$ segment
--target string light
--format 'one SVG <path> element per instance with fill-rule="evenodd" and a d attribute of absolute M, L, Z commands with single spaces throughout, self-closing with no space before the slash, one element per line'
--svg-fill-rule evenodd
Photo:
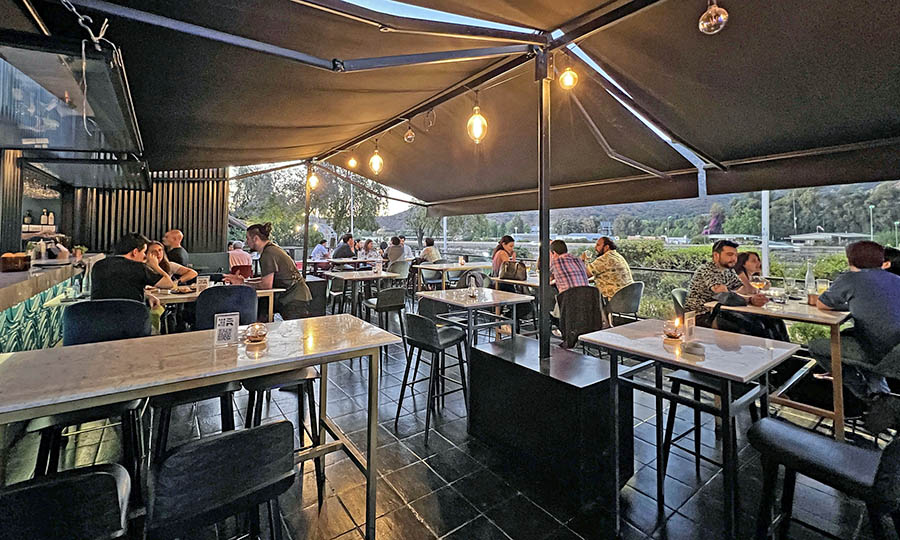
<path fill-rule="evenodd" d="M 404 135 L 404 141 L 407 143 L 412 143 L 415 141 L 416 135 L 411 126 L 411 122 L 408 122 L 408 128 L 405 134 Z"/>
<path fill-rule="evenodd" d="M 467 123 L 467 131 L 470 138 L 478 145 L 485 138 L 488 126 L 486 118 L 481 114 L 478 97 L 478 93 L 476 90 L 475 95 L 475 104 L 472 115 L 470 117 Z"/>
<path fill-rule="evenodd" d="M 578 75 L 571 67 L 567 67 L 559 76 L 559 83 L 561 88 L 565 90 L 570 90 L 576 86 L 578 82 Z"/>
<path fill-rule="evenodd" d="M 728 12 L 717 5 L 717 0 L 708 0 L 708 8 L 700 17 L 698 25 L 700 31 L 705 34 L 712 35 L 721 31 L 727 23 L 728 19 Z"/>
<path fill-rule="evenodd" d="M 319 183 L 319 179 L 315 173 L 314 173 L 310 175 L 308 179 L 309 185 L 311 189 L 315 189 Z"/>
<path fill-rule="evenodd" d="M 369 166 L 373 173 L 377 176 L 383 170 L 384 164 L 384 159 L 380 156 L 378 148 L 378 142 L 376 138 L 375 145 L 375 149 L 373 154 L 369 160 Z"/>
<path fill-rule="evenodd" d="M 348 159 L 347 164 L 349 168 L 354 169 L 358 166 L 358 162 L 355 156 L 352 156 Z"/>

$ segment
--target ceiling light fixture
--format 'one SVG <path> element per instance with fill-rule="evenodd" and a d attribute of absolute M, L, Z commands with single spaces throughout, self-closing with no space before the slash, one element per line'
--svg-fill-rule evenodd
<path fill-rule="evenodd" d="M 378 141 L 376 138 L 375 143 L 375 149 L 373 154 L 369 160 L 369 166 L 372 171 L 377 177 L 383 169 L 384 165 L 384 159 L 380 156 L 378 148 Z"/>
<path fill-rule="evenodd" d="M 708 8 L 700 17 L 698 25 L 701 32 L 707 35 L 712 35 L 718 33 L 724 28 L 728 21 L 729 16 L 727 11 L 717 5 L 717 0 L 708 0 Z"/>
<path fill-rule="evenodd" d="M 310 189 L 315 189 L 319 183 L 319 179 L 315 173 L 313 173 L 309 176 L 308 181 Z"/>
<path fill-rule="evenodd" d="M 412 143 L 415 141 L 416 135 L 411 126 L 411 122 L 408 120 L 408 128 L 403 137 L 406 143 Z"/>
<path fill-rule="evenodd" d="M 349 168 L 354 169 L 358 166 L 358 162 L 356 158 L 357 157 L 350 155 L 352 156 L 348 159 L 347 164 Z"/>
<path fill-rule="evenodd" d="M 570 90 L 576 86 L 578 82 L 578 74 L 571 67 L 567 67 L 559 76 L 559 83 L 561 88 L 565 90 Z"/>
<path fill-rule="evenodd" d="M 475 104 L 472 115 L 470 117 L 467 123 L 467 131 L 470 138 L 478 145 L 485 138 L 488 126 L 486 118 L 481 113 L 479 103 L 479 98 L 478 91 L 475 91 Z"/>

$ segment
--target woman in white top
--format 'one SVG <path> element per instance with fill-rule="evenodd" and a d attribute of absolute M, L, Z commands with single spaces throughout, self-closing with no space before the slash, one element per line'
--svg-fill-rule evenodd
<path fill-rule="evenodd" d="M 373 240 L 367 239 L 363 244 L 361 249 L 357 250 L 357 259 L 364 260 L 369 260 L 376 261 L 382 258 L 375 246 Z"/>
<path fill-rule="evenodd" d="M 156 256 L 159 261 L 159 267 L 171 277 L 176 285 L 188 282 L 196 278 L 198 274 L 196 271 L 190 268 L 168 260 L 163 244 L 159 242 L 150 242 L 147 252 Z"/>
<path fill-rule="evenodd" d="M 427 262 L 432 263 L 440 259 L 441 259 L 441 255 L 437 248 L 435 247 L 433 238 L 426 238 L 424 239 L 426 247 L 423 250 L 421 254 L 421 258 L 425 259 Z"/>

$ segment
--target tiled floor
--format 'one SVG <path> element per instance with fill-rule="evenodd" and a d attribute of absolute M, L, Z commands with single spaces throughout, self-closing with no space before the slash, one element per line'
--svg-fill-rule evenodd
<path fill-rule="evenodd" d="M 405 362 L 398 346 L 384 363 L 380 396 L 379 464 L 377 537 L 382 540 L 456 539 L 465 540 L 496 539 L 530 540 L 610 538 L 611 520 L 605 508 L 571 508 L 559 502 L 559 489 L 541 483 L 539 471 L 512 469 L 502 454 L 467 435 L 464 403 L 460 394 L 452 395 L 436 419 L 427 447 L 424 443 L 424 393 L 405 399 L 397 430 L 392 426 Z M 692 457 L 674 449 L 667 470 L 665 521 L 658 522 L 656 508 L 655 414 L 652 397 L 636 392 L 634 396 L 635 450 L 635 474 L 622 492 L 625 538 L 711 539 L 722 538 L 722 471 L 704 463 L 697 477 Z M 340 452 L 327 457 L 325 499 L 318 504 L 313 467 L 308 463 L 292 488 L 281 497 L 282 521 L 288 538 L 296 540 L 362 539 L 365 510 L 364 476 Z M 841 538 L 869 538 L 863 506 L 820 484 L 801 477 L 797 486 L 794 514 L 802 523 L 792 523 L 789 537 L 799 539 L 823 538 L 823 531 Z M 328 412 L 352 440 L 365 444 L 367 372 L 357 363 L 343 362 L 330 368 Z M 119 452 L 117 427 L 75 436 L 64 455 L 65 468 L 118 459 Z M 761 487 L 760 461 L 741 435 L 739 484 L 742 502 L 740 525 L 743 538 L 752 530 Z M 220 430 L 218 402 L 212 401 L 179 408 L 173 416 L 170 445 Z M 10 465 L 12 482 L 30 477 L 37 439 L 29 435 L 15 445 Z M 275 391 L 264 409 L 267 418 L 296 420 L 297 394 Z M 703 452 L 712 457 L 720 456 L 711 417 L 704 417 Z M 197 532 L 197 538 L 225 538 L 234 533 L 234 524 L 224 524 L 215 529 Z M 678 427 L 688 426 L 693 414 L 681 406 L 676 414 Z M 235 397 L 238 425 L 242 425 L 246 393 Z M 742 420 L 739 432 L 744 434 L 748 420 Z"/>

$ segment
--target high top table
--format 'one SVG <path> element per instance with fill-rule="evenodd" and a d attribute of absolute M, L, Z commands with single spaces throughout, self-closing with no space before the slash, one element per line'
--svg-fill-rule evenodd
<path fill-rule="evenodd" d="M 202 291 L 196 289 L 188 293 L 173 293 L 167 290 L 153 292 L 148 290 L 148 294 L 151 294 L 159 300 L 161 305 L 188 303 L 196 302 L 197 299 Z M 274 297 L 275 293 L 284 292 L 284 288 L 273 288 L 271 289 L 255 289 L 258 298 L 266 298 L 268 301 L 268 322 L 274 321 Z M 224 285 L 215 285 L 218 286 L 226 286 Z"/>
<path fill-rule="evenodd" d="M 421 289 L 423 284 L 423 279 L 421 276 L 421 270 L 427 270 L 436 271 L 441 273 L 442 289 L 446 289 L 447 280 L 446 276 L 448 272 L 455 271 L 477 270 L 478 269 L 492 268 L 492 262 L 468 262 L 464 264 L 454 263 L 442 263 L 438 264 L 430 263 L 415 265 L 412 267 L 419 270 L 419 277 L 418 279 L 419 289 Z"/>
<path fill-rule="evenodd" d="M 703 357 L 683 352 L 683 341 L 663 339 L 663 320 L 647 319 L 629 324 L 580 336 L 580 340 L 608 351 L 610 355 L 610 409 L 616 417 L 612 422 L 613 457 L 611 469 L 614 475 L 613 485 L 619 487 L 620 475 L 618 456 L 618 387 L 620 383 L 650 393 L 656 397 L 657 499 L 659 515 L 663 517 L 665 496 L 664 487 L 665 473 L 662 443 L 663 398 L 721 417 L 722 423 L 725 523 L 729 538 L 736 538 L 737 496 L 737 454 L 733 437 L 735 411 L 759 398 L 761 417 L 768 415 L 768 373 L 799 350 L 799 345 L 700 327 L 696 327 L 691 341 L 702 344 L 705 348 Z M 663 390 L 663 365 L 675 369 L 681 369 L 713 376 L 720 381 L 721 409 Z M 622 355 L 643 360 L 642 364 L 626 369 L 625 374 L 630 378 L 620 379 L 618 361 Z M 634 374 L 651 367 L 655 368 L 655 385 L 633 380 Z M 620 500 L 617 487 L 614 495 L 615 525 L 616 538 L 620 532 Z M 732 383 L 748 383 L 759 382 L 742 396 L 733 395 Z"/>
<path fill-rule="evenodd" d="M 200 331 L 5 354 L 0 355 L 0 432 L 10 423 L 104 405 L 315 366 L 320 369 L 319 440 L 317 445 L 296 454 L 297 463 L 343 449 L 367 478 L 366 521 L 366 539 L 375 539 L 375 502 L 379 372 L 381 347 L 402 342 L 400 338 L 373 325 L 346 314 L 269 323 L 267 340 L 264 345 L 238 344 L 214 348 L 214 330 Z M 327 415 L 328 365 L 333 362 L 358 357 L 369 357 L 367 450 L 365 456 Z M 5 466 L 6 447 L 0 447 L 0 467 Z M 328 433 L 336 440 L 327 443 Z M 4 471 L 0 468 L 0 485 Z"/>
<path fill-rule="evenodd" d="M 397 279 L 401 277 L 399 274 L 390 272 L 383 271 L 379 273 L 370 270 L 368 271 L 350 271 L 338 272 L 332 271 L 324 272 L 323 275 L 331 279 L 338 278 L 350 282 L 351 286 L 351 315 L 358 316 L 358 283 L 363 282 L 372 281 L 382 279 Z"/>
<path fill-rule="evenodd" d="M 827 326 L 830 330 L 831 350 L 831 368 L 833 392 L 833 410 L 827 410 L 792 400 L 781 396 L 789 390 L 792 384 L 800 379 L 809 370 L 805 367 L 798 376 L 793 377 L 769 398 L 772 403 L 790 407 L 833 420 L 834 424 L 834 435 L 837 440 L 844 440 L 844 408 L 842 374 L 840 326 L 852 316 L 846 311 L 833 311 L 821 310 L 804 302 L 790 300 L 783 304 L 769 303 L 761 307 L 751 305 L 743 306 L 729 306 L 721 305 L 720 309 L 769 317 L 790 321 L 801 322 Z M 705 305 L 710 308 L 714 308 L 717 302 L 710 302 Z"/>

